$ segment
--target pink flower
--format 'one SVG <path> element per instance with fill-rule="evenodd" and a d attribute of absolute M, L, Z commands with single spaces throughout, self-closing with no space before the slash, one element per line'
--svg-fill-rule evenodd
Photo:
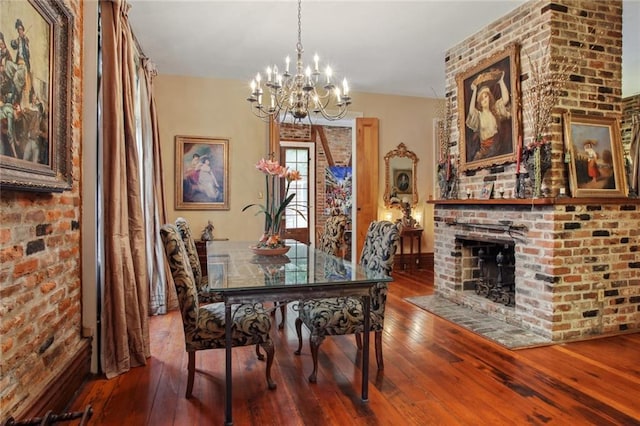
<path fill-rule="evenodd" d="M 301 180 L 301 176 L 300 171 L 296 170 L 294 170 L 288 169 L 285 176 L 288 182 L 294 181 Z"/>

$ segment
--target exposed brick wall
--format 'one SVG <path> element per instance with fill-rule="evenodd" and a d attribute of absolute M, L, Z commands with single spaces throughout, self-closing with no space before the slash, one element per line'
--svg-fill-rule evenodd
<path fill-rule="evenodd" d="M 501 205 L 440 204 L 435 206 L 435 286 L 438 294 L 533 330 L 556 341 L 564 341 L 640 328 L 640 233 L 640 207 L 637 202 L 598 202 L 569 199 L 561 204 Z M 446 57 L 447 96 L 458 102 L 455 76 L 515 42 L 520 44 L 521 80 L 522 90 L 528 90 L 530 68 L 528 54 L 534 62 L 550 51 L 550 62 L 555 65 L 565 57 L 575 58 L 577 65 L 555 110 L 548 135 L 552 141 L 553 166 L 544 179 L 556 196 L 560 187 L 568 187 L 563 155 L 562 112 L 567 111 L 594 116 L 620 118 L 623 110 L 633 109 L 635 100 L 621 101 L 622 0 L 608 2 L 589 0 L 532 0 L 449 50 Z M 465 294 L 462 290 L 461 246 L 457 243 L 456 234 L 462 230 L 445 223 L 454 219 L 483 223 L 495 223 L 499 220 L 509 220 L 527 227 L 525 241 L 516 245 L 516 307 L 509 308 Z M 460 195 L 468 188 L 478 193 L 485 181 L 494 181 L 496 188 L 504 187 L 507 198 L 512 197 L 515 180 L 515 163 L 479 170 L 459 176 Z M 527 122 L 525 112 L 523 126 L 525 144 L 531 138 L 531 123 Z M 460 129 L 453 127 L 451 141 L 458 141 Z"/>
<path fill-rule="evenodd" d="M 506 321 L 528 328 L 555 341 L 564 341 L 596 335 L 640 329 L 640 204 L 579 204 L 576 199 L 573 204 L 537 206 L 500 206 L 489 212 L 484 206 L 436 206 L 434 236 L 436 293 L 452 300 Z M 451 223 L 496 224 L 497 218 L 525 226 L 527 230 L 522 240 L 515 241 L 516 271 L 516 308 L 508 308 L 477 297 L 473 291 L 462 292 L 464 266 L 461 254 L 462 247 L 456 236 L 466 231 Z M 478 237 L 510 238 L 508 233 L 474 230 L 466 235 L 471 238 Z"/>
<path fill-rule="evenodd" d="M 61 193 L 36 193 L 2 190 L 0 194 L 0 322 L 2 371 L 0 377 L 0 422 L 12 415 L 19 417 L 21 411 L 34 403 L 39 394 L 60 371 L 64 370 L 80 347 L 81 339 L 80 203 L 80 171 L 82 91 L 83 72 L 82 61 L 83 14 L 80 0 L 64 0 L 75 16 L 74 24 L 72 106 L 72 125 L 70 146 L 72 162 L 72 190 Z"/>
<path fill-rule="evenodd" d="M 545 184 L 550 187 L 553 195 L 557 195 L 559 188 L 568 186 L 563 157 L 564 150 L 562 120 L 562 112 L 569 110 L 575 113 L 620 118 L 622 110 L 621 100 L 622 0 L 606 2 L 593 0 L 533 0 L 516 9 L 449 50 L 445 56 L 446 94 L 454 100 L 454 122 L 461 120 L 457 115 L 457 101 L 463 98 L 457 94 L 456 76 L 495 54 L 514 42 L 520 44 L 521 90 L 528 90 L 531 66 L 528 57 L 537 64 L 547 52 L 551 52 L 550 66 L 558 66 L 567 57 L 579 64 L 566 87 L 566 94 L 560 98 L 547 135 L 552 141 L 553 155 L 553 167 L 545 176 Z M 475 193 L 479 193 L 485 181 L 495 181 L 495 188 L 504 187 L 507 196 L 512 196 L 515 183 L 515 164 L 511 163 L 492 171 L 488 168 L 460 176 L 459 187 L 462 195 L 467 187 Z M 527 114 L 523 113 L 523 140 L 525 144 L 532 140 L 531 125 L 527 119 Z M 451 140 L 455 145 L 459 139 L 459 128 L 452 126 Z"/>

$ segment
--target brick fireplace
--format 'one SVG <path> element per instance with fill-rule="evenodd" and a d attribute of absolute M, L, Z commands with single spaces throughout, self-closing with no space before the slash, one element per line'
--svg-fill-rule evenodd
<path fill-rule="evenodd" d="M 568 198 L 561 199 L 517 200 L 445 200 L 434 202 L 435 242 L 434 262 L 436 295 L 536 333 L 553 341 L 568 341 L 592 336 L 630 331 L 640 329 L 640 253 L 639 200 L 598 200 L 584 201 Z M 473 258 L 464 255 L 464 251 L 483 246 L 488 242 L 513 245 L 515 302 L 513 307 L 476 294 L 473 287 L 475 266 Z"/>

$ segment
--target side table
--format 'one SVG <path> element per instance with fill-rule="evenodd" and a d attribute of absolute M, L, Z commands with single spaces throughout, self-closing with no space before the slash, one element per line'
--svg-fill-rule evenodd
<path fill-rule="evenodd" d="M 421 238 L 423 231 L 423 227 L 402 227 L 400 231 L 400 257 L 403 262 L 403 269 L 415 270 L 416 266 L 416 262 L 421 252 Z M 407 237 L 409 244 L 409 252 L 405 262 L 404 249 L 404 241 Z M 417 240 L 417 251 L 414 253 L 414 240 Z"/>

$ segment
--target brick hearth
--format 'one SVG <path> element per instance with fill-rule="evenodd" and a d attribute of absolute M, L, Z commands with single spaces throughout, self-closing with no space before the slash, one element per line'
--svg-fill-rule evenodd
<path fill-rule="evenodd" d="M 436 294 L 456 303 L 465 305 L 496 318 L 532 331 L 554 341 L 566 341 L 604 334 L 612 334 L 640 328 L 640 291 L 639 200 L 629 200 L 623 204 L 610 200 L 584 202 L 577 199 L 565 199 L 559 204 L 550 199 L 536 200 L 498 200 L 476 205 L 473 200 L 452 200 L 435 203 L 435 286 Z M 472 291 L 463 291 L 464 283 L 460 235 L 466 235 L 469 239 L 482 238 L 503 239 L 515 237 L 515 282 L 516 286 L 515 307 L 508 307 L 477 295 Z"/>

